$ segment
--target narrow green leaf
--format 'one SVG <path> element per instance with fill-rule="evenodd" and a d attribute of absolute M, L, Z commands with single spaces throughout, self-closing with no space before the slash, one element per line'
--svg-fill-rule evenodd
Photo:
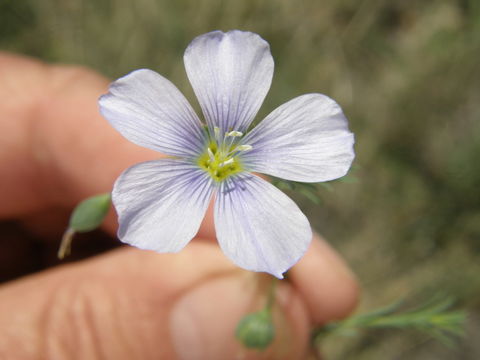
<path fill-rule="evenodd" d="M 439 340 L 448 346 L 452 346 L 454 338 L 463 335 L 463 328 L 466 318 L 465 312 L 460 310 L 450 310 L 453 303 L 452 298 L 440 298 L 437 296 L 415 308 L 403 310 L 400 307 L 401 302 L 397 302 L 387 307 L 364 314 L 356 315 L 341 321 L 328 324 L 321 328 L 315 330 L 312 335 L 314 343 L 318 343 L 323 337 L 336 334 L 341 335 L 356 333 L 360 330 L 369 329 L 400 329 L 407 330 L 412 329 L 423 332 Z"/>

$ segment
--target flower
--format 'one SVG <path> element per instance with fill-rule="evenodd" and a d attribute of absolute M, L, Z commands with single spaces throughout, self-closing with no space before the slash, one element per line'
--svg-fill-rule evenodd
<path fill-rule="evenodd" d="M 203 124 L 181 92 L 169 81 L 154 71 L 143 69 L 134 71 L 112 83 L 107 94 L 99 98 L 100 111 L 116 130 L 133 143 L 166 154 L 169 158 L 144 162 L 130 167 L 117 179 L 112 192 L 112 199 L 119 217 L 118 237 L 122 241 L 139 248 L 165 252 L 178 252 L 196 235 L 210 201 L 214 199 L 214 221 L 218 242 L 226 256 L 239 266 L 248 270 L 267 272 L 279 278 L 306 252 L 312 237 L 311 228 L 307 219 L 294 202 L 274 186 L 252 172 L 261 173 L 297 182 L 319 182 L 331 180 L 345 175 L 354 159 L 353 147 L 354 139 L 340 107 L 332 99 L 320 94 L 309 94 L 298 97 L 280 106 L 249 132 L 249 128 L 270 87 L 274 65 L 268 43 L 257 34 L 235 30 L 226 33 L 215 31 L 196 37 L 185 51 L 184 62 L 187 74 L 201 107 L 206 123 Z"/>

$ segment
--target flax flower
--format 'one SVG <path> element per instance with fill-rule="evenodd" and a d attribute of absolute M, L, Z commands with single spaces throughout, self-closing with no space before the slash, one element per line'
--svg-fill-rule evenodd
<path fill-rule="evenodd" d="M 178 252 L 196 235 L 210 202 L 214 200 L 214 219 L 217 239 L 225 255 L 240 267 L 253 271 L 267 272 L 280 278 L 306 252 L 312 237 L 311 228 L 307 219 L 294 202 L 274 186 L 254 173 L 260 173 L 298 182 L 322 182 L 338 178 L 346 174 L 354 157 L 353 146 L 354 140 L 346 119 L 337 103 L 325 95 L 309 94 L 297 97 L 274 110 L 253 129 L 249 129 L 270 87 L 274 65 L 268 43 L 255 33 L 237 31 L 223 32 L 215 31 L 196 37 L 185 51 L 184 62 L 187 74 L 201 107 L 206 123 L 202 122 L 180 91 L 168 80 L 151 70 L 136 70 L 112 83 L 108 92 L 99 99 L 101 113 L 124 137 L 136 144 L 166 154 L 170 157 L 138 164 L 126 170 L 115 183 L 111 198 L 119 216 L 119 239 L 130 245 L 159 252 Z"/>

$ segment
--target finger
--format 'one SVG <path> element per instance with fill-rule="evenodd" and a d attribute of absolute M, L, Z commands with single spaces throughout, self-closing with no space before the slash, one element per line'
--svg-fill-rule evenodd
<path fill-rule="evenodd" d="M 62 267 L 15 282 L 0 289 L 0 301 L 3 310 L 0 314 L 0 358 L 29 359 L 107 358 L 112 359 L 222 359 L 239 358 L 252 359 L 261 354 L 263 358 L 278 359 L 301 359 L 306 350 L 309 324 L 305 306 L 287 282 L 281 282 L 274 311 L 277 334 L 275 342 L 266 354 L 245 351 L 234 338 L 235 327 L 241 317 L 263 305 L 265 293 L 260 276 L 233 267 L 213 244 L 200 242 L 192 244 L 181 253 L 164 255 L 132 249 L 123 249 L 84 262 Z"/>
<path fill-rule="evenodd" d="M 302 296 L 308 308 L 312 318 L 316 324 L 322 324 L 345 317 L 354 309 L 357 304 L 359 296 L 359 288 L 354 275 L 341 258 L 320 236 L 314 234 L 314 238 L 309 249 L 302 259 L 293 267 L 289 273 L 290 278 L 297 289 Z"/>
<path fill-rule="evenodd" d="M 96 73 L 80 67 L 48 66 L 29 58 L 0 53 L 0 96 L 8 100 L 0 105 L 0 165 L 2 169 L 9 169 L 0 179 L 0 217 L 12 217 L 41 210 L 53 206 L 70 207 L 87 197 L 97 193 L 110 191 L 115 180 L 123 170 L 136 163 L 161 157 L 159 153 L 135 145 L 118 134 L 98 112 L 97 98 L 107 91 L 109 81 Z M 208 214 L 199 235 L 208 238 L 214 238 L 212 215 Z M 109 228 L 115 228 L 114 215 L 108 218 Z"/>

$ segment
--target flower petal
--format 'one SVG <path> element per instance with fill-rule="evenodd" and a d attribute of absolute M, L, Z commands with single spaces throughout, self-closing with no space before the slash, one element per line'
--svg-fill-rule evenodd
<path fill-rule="evenodd" d="M 318 182 L 332 180 L 343 176 L 348 172 L 354 157 L 354 137 L 348 128 L 348 123 L 338 104 L 327 96 L 319 94 L 308 94 L 296 98 L 282 105 L 271 113 L 243 139 L 242 143 L 251 145 L 252 149 L 241 157 L 250 170 L 271 175 L 293 181 L 308 182 Z"/>
<path fill-rule="evenodd" d="M 199 168 L 182 160 L 162 159 L 140 163 L 129 168 L 117 179 L 112 194 L 112 199 L 119 217 L 119 225 L 118 236 L 121 241 L 142 249 L 154 250 L 160 252 L 178 252 L 194 237 L 198 230 L 212 196 L 213 188 L 211 179 Z"/>
<path fill-rule="evenodd" d="M 248 173 L 227 179 L 220 187 L 215 203 L 214 217 L 218 241 L 226 256 L 239 266 L 248 270 L 267 272 L 281 279 L 282 274 L 298 261 L 306 251 L 312 239 L 312 233 L 308 220 L 293 201 L 275 187 L 259 177 Z"/>
<path fill-rule="evenodd" d="M 107 94 L 103 95 L 99 100 L 100 110 L 103 116 L 110 122 L 113 127 L 129 140 L 138 145 L 170 155 L 184 157 L 191 157 L 196 155 L 201 151 L 204 142 L 201 123 L 191 106 L 182 94 L 171 82 L 152 70 L 143 69 L 134 71 L 112 83 Z"/>
<path fill-rule="evenodd" d="M 255 33 L 234 30 L 226 33 L 215 31 L 200 36 L 194 39 L 185 51 L 184 60 L 187 74 L 200 104 L 207 122 L 211 129 L 215 126 L 219 127 L 222 132 L 233 130 L 245 132 L 257 113 L 270 87 L 273 74 L 274 65 L 268 43 Z"/>

